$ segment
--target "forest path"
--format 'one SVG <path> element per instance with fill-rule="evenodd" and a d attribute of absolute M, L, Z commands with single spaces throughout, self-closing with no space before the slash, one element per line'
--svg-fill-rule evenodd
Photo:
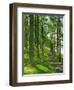
<path fill-rule="evenodd" d="M 54 57 L 52 57 L 52 54 L 51 56 L 50 54 L 49 59 L 50 57 L 49 64 L 55 68 L 55 72 L 59 73 L 63 72 L 63 64 L 57 60 L 56 61 Z"/>

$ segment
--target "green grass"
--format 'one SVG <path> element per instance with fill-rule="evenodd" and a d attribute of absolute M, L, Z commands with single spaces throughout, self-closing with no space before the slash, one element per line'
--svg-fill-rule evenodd
<path fill-rule="evenodd" d="M 36 68 L 32 67 L 27 67 L 27 65 L 24 69 L 25 74 L 34 74 L 38 72 L 38 70 Z"/>
<path fill-rule="evenodd" d="M 45 73 L 51 73 L 55 72 L 55 70 L 51 65 L 47 66 L 38 64 L 34 66 L 30 65 L 26 65 L 24 68 L 24 74 L 37 74 L 40 73 L 38 74 Z"/>

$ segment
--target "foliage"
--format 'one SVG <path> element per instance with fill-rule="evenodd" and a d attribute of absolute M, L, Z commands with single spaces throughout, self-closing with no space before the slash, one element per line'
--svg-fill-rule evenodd
<path fill-rule="evenodd" d="M 45 73 L 55 73 L 60 72 L 62 71 L 63 73 L 63 68 L 61 68 L 61 71 L 57 71 L 55 68 L 57 67 L 59 62 L 60 62 L 63 67 L 63 16 L 57 15 L 42 15 L 30 14 L 26 14 L 28 15 L 24 15 L 24 74 L 30 74 Z M 51 62 L 57 62 L 57 66 L 51 64 Z"/>

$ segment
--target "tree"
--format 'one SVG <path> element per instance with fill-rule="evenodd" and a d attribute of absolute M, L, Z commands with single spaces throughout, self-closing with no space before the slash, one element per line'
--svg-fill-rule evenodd
<path fill-rule="evenodd" d="M 30 24 L 29 31 L 30 29 L 29 33 L 30 31 L 29 36 L 29 52 L 30 64 L 34 65 L 33 64 L 34 60 L 34 16 L 32 15 L 28 16 L 30 17 Z"/>

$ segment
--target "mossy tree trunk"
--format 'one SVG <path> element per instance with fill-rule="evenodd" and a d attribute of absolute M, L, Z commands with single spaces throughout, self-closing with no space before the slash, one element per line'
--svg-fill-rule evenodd
<path fill-rule="evenodd" d="M 30 29 L 29 38 L 29 52 L 30 64 L 33 65 L 34 59 L 34 16 L 32 15 L 30 15 L 30 24 L 29 31 Z"/>

